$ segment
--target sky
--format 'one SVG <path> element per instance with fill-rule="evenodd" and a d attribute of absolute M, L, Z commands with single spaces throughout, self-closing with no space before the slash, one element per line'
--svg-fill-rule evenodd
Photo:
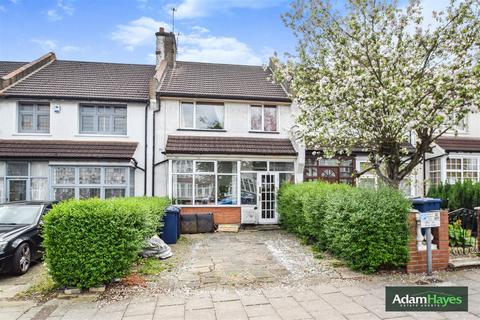
<path fill-rule="evenodd" d="M 176 8 L 175 17 L 175 33 L 179 33 L 178 38 L 178 60 L 259 65 L 266 63 L 271 55 L 276 52 L 281 56 L 286 52 L 294 52 L 296 42 L 290 29 L 286 28 L 281 20 L 281 14 L 288 10 L 289 1 L 285 0 L 0 0 L 0 60 L 23 61 L 30 61 L 52 50 L 60 60 L 73 60 L 149 64 L 155 64 L 155 31 L 162 26 L 168 31 L 172 30 L 172 15 L 171 8 Z M 423 0 L 427 12 L 440 7 L 448 0 Z"/>

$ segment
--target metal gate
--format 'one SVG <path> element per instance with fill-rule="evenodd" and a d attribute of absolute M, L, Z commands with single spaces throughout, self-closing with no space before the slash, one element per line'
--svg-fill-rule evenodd
<path fill-rule="evenodd" d="M 470 209 L 462 208 L 449 212 L 449 224 L 448 228 L 449 236 L 450 253 L 453 255 L 475 255 L 479 253 L 478 244 L 478 220 L 477 211 Z"/>

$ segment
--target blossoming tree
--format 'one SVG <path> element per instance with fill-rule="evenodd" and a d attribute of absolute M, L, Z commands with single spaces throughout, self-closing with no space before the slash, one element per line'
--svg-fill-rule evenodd
<path fill-rule="evenodd" d="M 420 0 L 410 0 L 404 8 L 391 1 L 365 0 L 347 0 L 347 9 L 341 13 L 336 12 L 330 2 L 319 0 L 297 0 L 292 3 L 290 11 L 283 15 L 284 23 L 292 29 L 298 40 L 297 54 L 284 63 L 274 57 L 276 80 L 286 83 L 293 99 L 299 108 L 296 133 L 309 149 L 320 150 L 328 157 L 338 154 L 350 154 L 354 148 L 362 148 L 369 153 L 369 166 L 357 175 L 373 170 L 388 185 L 398 188 L 401 180 L 408 176 L 422 160 L 425 153 L 431 150 L 432 143 L 444 133 L 455 128 L 480 102 L 480 69 L 479 65 L 480 29 L 480 2 L 475 0 L 453 1 L 443 12 L 432 12 L 432 24 L 425 25 Z"/>

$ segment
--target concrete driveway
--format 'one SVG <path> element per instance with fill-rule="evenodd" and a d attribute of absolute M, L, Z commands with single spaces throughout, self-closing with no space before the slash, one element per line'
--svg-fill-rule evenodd
<path fill-rule="evenodd" d="M 36 278 L 40 276 L 43 271 L 43 267 L 41 263 L 33 263 L 29 271 L 25 274 L 21 276 L 15 276 L 4 274 L 0 276 L 0 299 L 6 299 L 13 298 L 16 294 L 25 290 L 29 288 Z"/>

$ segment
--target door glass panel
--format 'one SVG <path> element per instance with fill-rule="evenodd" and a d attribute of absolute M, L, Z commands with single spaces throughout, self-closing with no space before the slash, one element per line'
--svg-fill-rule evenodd
<path fill-rule="evenodd" d="M 276 204 L 275 197 L 276 199 L 275 190 L 275 176 L 270 174 L 262 174 L 261 177 L 261 219 L 270 220 L 275 218 L 275 208 Z"/>
<path fill-rule="evenodd" d="M 10 180 L 8 181 L 9 191 L 9 201 L 24 201 L 26 200 L 27 182 L 26 180 Z"/>
<path fill-rule="evenodd" d="M 256 205 L 257 203 L 257 173 L 242 173 L 241 176 L 241 204 L 244 205 Z"/>

